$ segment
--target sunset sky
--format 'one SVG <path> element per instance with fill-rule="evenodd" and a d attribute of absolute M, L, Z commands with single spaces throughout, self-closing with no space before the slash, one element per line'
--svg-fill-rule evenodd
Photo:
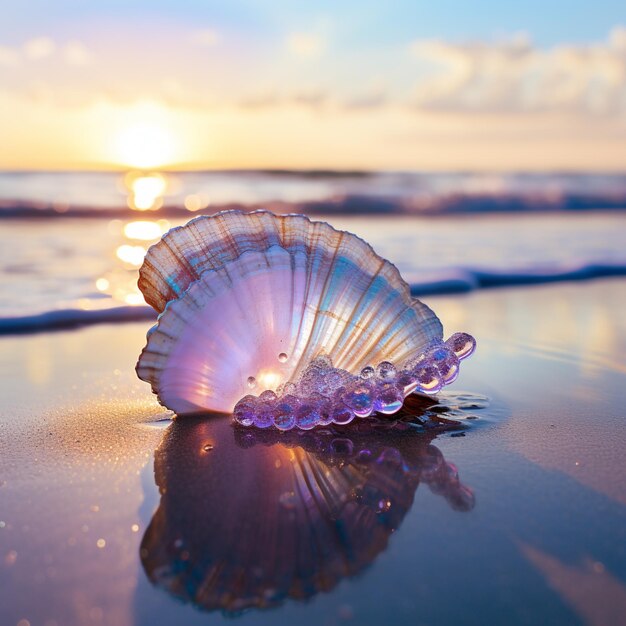
<path fill-rule="evenodd" d="M 624 170 L 626 163 L 626 14 L 622 1 L 584 2 L 532 0 L 523 3 L 487 1 L 312 2 L 210 1 L 95 2 L 60 0 L 54 3 L 28 0 L 3 4 L 0 15 L 0 169 L 147 168 L 285 168 L 605 170 Z"/>

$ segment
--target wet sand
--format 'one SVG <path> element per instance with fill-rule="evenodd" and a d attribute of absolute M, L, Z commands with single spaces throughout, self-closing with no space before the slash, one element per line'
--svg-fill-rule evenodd
<path fill-rule="evenodd" d="M 446 432 L 419 428 L 282 437 L 237 432 L 225 419 L 172 421 L 132 370 L 149 324 L 140 322 L 0 339 L 0 623 L 40 626 L 216 623 L 238 614 L 240 623 L 361 624 L 621 624 L 626 614 L 626 465 L 623 460 L 626 410 L 626 280 L 610 280 L 474 292 L 466 295 L 428 298 L 449 331 L 464 330 L 476 336 L 480 345 L 442 401 L 438 414 L 461 418 L 463 429 Z M 424 418 L 432 406 L 417 411 Z"/>

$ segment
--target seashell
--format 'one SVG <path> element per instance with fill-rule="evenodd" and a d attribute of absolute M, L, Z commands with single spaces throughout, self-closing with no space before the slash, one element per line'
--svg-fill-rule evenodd
<path fill-rule="evenodd" d="M 431 309 L 413 297 L 397 269 L 358 237 L 299 215 L 277 216 L 267 211 L 226 211 L 213 216 L 198 218 L 165 234 L 160 242 L 151 247 L 140 270 L 139 286 L 148 302 L 160 313 L 157 325 L 152 328 L 136 369 L 140 378 L 150 383 L 160 402 L 178 414 L 234 411 L 235 419 L 244 426 L 308 429 L 332 421 L 341 423 L 379 411 L 391 413 L 399 408 L 399 399 L 414 391 L 435 392 L 456 378 L 460 359 L 470 355 L 476 344 L 471 336 L 458 333 L 444 343 L 442 325 Z"/>
<path fill-rule="evenodd" d="M 154 455 L 154 476 L 160 492 L 160 503 L 142 539 L 140 552 L 143 568 L 152 583 L 182 601 L 206 610 L 232 613 L 253 608 L 273 608 L 290 601 L 302 601 L 333 589 L 343 580 L 362 573 L 380 555 L 414 503 L 414 495 L 420 483 L 445 500 L 452 509 L 466 513 L 474 507 L 474 492 L 460 482 L 457 470 L 432 443 L 434 435 L 387 426 L 387 422 L 364 421 L 342 430 L 329 428 L 283 433 L 273 430 L 233 429 L 228 419 L 202 420 L 192 418 L 174 422 Z"/>

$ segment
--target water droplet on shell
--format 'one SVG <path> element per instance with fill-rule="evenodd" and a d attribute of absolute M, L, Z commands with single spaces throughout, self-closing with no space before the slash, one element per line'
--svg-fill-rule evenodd
<path fill-rule="evenodd" d="M 365 366 L 361 371 L 360 375 L 364 380 L 368 380 L 374 377 L 375 375 L 375 371 L 373 367 L 371 366 Z"/>
<path fill-rule="evenodd" d="M 454 334 L 445 342 L 450 349 L 454 352 L 459 359 L 464 359 L 470 356 L 474 351 L 476 347 L 476 341 L 472 336 L 466 333 L 459 332 Z"/>
<path fill-rule="evenodd" d="M 376 374 L 378 379 L 384 382 L 391 382 L 396 379 L 397 372 L 396 367 L 391 363 L 387 361 L 382 361 L 378 366 L 376 370 Z"/>

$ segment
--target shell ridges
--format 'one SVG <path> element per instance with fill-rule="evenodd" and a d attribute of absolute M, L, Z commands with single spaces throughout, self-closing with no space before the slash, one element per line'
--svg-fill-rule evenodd
<path fill-rule="evenodd" d="M 301 400 L 313 392 L 324 399 L 311 406 L 312 418 L 301 406 L 293 406 L 296 425 L 304 429 L 331 420 L 331 395 L 348 386 L 335 402 L 345 402 L 363 367 L 389 362 L 399 370 L 436 349 L 441 368 L 470 354 L 475 343 L 468 335 L 453 335 L 453 345 L 443 344 L 443 329 L 436 315 L 424 304 L 412 298 L 397 269 L 356 236 L 298 215 L 276 216 L 266 211 L 227 211 L 208 217 L 201 217 L 171 231 L 149 250 L 140 272 L 139 284 L 148 302 L 161 313 L 136 366 L 139 377 L 149 382 L 162 403 L 179 414 L 207 411 L 228 412 L 254 388 L 254 393 L 285 388 Z M 399 393 L 387 387 L 382 391 L 389 404 L 373 397 L 370 404 L 391 413 L 399 395 L 416 386 L 407 379 L 407 384 L 397 383 Z M 281 398 L 267 396 L 254 406 L 259 413 L 258 425 L 268 426 L 267 414 Z M 443 371 L 440 384 L 453 381 L 458 371 Z M 312 382 L 321 371 L 336 383 Z M 355 412 L 362 416 L 374 409 Z M 314 385 L 325 387 L 322 394 Z"/>

